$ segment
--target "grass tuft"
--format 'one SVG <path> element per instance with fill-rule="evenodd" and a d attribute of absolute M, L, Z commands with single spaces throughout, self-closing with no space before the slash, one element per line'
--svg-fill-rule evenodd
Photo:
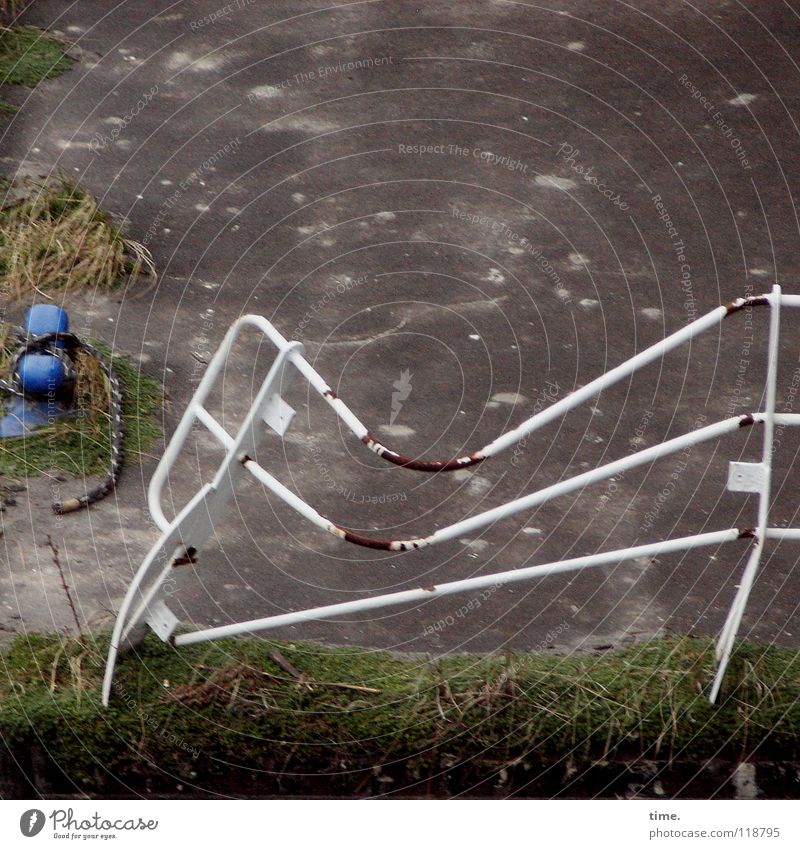
<path fill-rule="evenodd" d="M 27 26 L 9 28 L 0 26 L 0 84 L 11 84 L 24 85 L 32 88 L 42 81 L 57 76 L 70 68 L 73 61 L 66 55 L 64 46 L 35 27 Z"/>
<path fill-rule="evenodd" d="M 8 295 L 15 300 L 29 299 L 35 292 L 46 296 L 49 291 L 67 292 L 82 288 L 112 289 L 124 278 L 144 273 L 156 276 L 152 258 L 146 248 L 124 236 L 92 196 L 64 178 L 44 183 L 31 183 L 29 193 L 0 209 L 0 273 L 5 279 L 5 288 Z"/>

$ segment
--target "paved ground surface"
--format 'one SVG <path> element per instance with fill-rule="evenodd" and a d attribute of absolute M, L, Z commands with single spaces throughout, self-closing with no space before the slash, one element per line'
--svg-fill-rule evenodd
<path fill-rule="evenodd" d="M 635 4 L 471 2 L 258 3 L 38 2 L 28 18 L 74 42 L 75 69 L 31 93 L 11 92 L 23 109 L 3 130 L 2 170 L 6 175 L 63 172 L 78 178 L 152 250 L 161 273 L 157 288 L 140 284 L 109 298 L 87 294 L 68 302 L 77 331 L 103 337 L 164 381 L 169 397 L 163 424 L 171 432 L 208 355 L 237 315 L 257 311 L 306 345 L 309 358 L 374 431 L 406 453 L 436 458 L 472 449 L 721 302 L 780 283 L 797 292 L 798 69 L 797 14 L 789 5 L 655 2 Z M 759 457 L 758 433 L 742 432 L 717 445 L 697 449 L 503 522 L 470 539 L 403 556 L 351 548 L 307 526 L 252 484 L 247 486 L 179 598 L 184 620 L 213 624 L 556 559 L 701 530 L 754 524 L 754 500 L 724 491 L 728 459 Z M 765 311 L 740 315 L 475 472 L 429 478 L 382 464 L 340 428 L 319 400 L 296 393 L 291 399 L 299 414 L 283 446 L 274 437 L 260 459 L 332 519 L 386 536 L 414 536 L 698 425 L 760 406 Z M 424 606 L 286 630 L 280 635 L 426 652 L 609 646 L 663 632 L 716 633 L 731 599 L 747 549 L 741 545 L 619 565 Z M 5 630 L 69 628 L 74 624 L 46 539 L 57 545 L 82 618 L 96 625 L 107 620 L 155 534 L 145 512 L 145 490 L 161 446 L 140 465 L 129 465 L 115 497 L 59 523 L 49 512 L 51 481 L 31 479 L 27 496 L 3 515 L 0 627 Z M 798 645 L 796 547 L 770 547 L 742 632 L 759 640 Z M 266 364 L 248 347 L 231 360 L 219 406 L 229 421 L 239 415 Z M 777 456 L 776 525 L 794 521 L 797 437 L 783 432 Z M 797 386 L 798 338 L 786 317 L 778 409 L 792 411 Z M 176 504 L 211 467 L 208 445 L 201 443 L 174 484 Z M 406 370 L 411 391 L 392 420 L 393 385 Z"/>

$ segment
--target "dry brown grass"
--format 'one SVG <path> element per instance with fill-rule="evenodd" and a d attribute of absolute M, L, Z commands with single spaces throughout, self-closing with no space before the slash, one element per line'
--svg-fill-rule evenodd
<path fill-rule="evenodd" d="M 0 274 L 5 277 L 7 294 L 14 300 L 28 299 L 35 292 L 48 297 L 48 291 L 68 292 L 83 288 L 111 289 L 123 281 L 144 274 L 155 277 L 155 269 L 151 255 L 144 246 L 124 236 L 93 197 L 64 178 L 43 183 L 27 182 L 25 196 L 0 209 Z"/>

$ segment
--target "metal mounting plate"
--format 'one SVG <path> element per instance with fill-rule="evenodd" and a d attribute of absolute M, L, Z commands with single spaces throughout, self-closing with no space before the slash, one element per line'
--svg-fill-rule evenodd
<path fill-rule="evenodd" d="M 729 472 L 727 484 L 727 488 L 732 491 L 757 493 L 762 491 L 765 478 L 765 466 L 761 463 L 752 463 L 732 461 L 729 465 Z"/>
<path fill-rule="evenodd" d="M 268 399 L 262 410 L 262 417 L 264 422 L 281 436 L 286 432 L 295 414 L 294 409 L 282 399 L 279 393 L 273 393 Z"/>
<path fill-rule="evenodd" d="M 167 606 L 163 600 L 159 600 L 152 603 L 148 609 L 148 614 L 145 621 L 161 640 L 166 642 L 170 637 L 179 623 L 178 619 L 175 615 Z"/>

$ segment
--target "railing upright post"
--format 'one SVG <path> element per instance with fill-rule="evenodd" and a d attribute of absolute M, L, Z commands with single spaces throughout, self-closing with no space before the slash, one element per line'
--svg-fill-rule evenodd
<path fill-rule="evenodd" d="M 732 652 L 748 599 L 758 571 L 767 535 L 771 489 L 771 475 L 779 346 L 781 287 L 775 284 L 770 295 L 770 316 L 768 358 L 764 413 L 761 484 L 759 493 L 758 524 L 753 548 L 741 578 L 740 584 L 717 642 L 716 655 L 718 665 L 708 700 L 714 704 L 718 696 Z"/>

